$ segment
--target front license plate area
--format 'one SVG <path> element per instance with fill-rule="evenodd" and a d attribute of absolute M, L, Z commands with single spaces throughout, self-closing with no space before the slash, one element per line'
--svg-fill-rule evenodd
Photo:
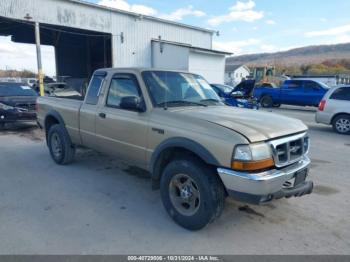
<path fill-rule="evenodd" d="M 308 169 L 305 169 L 301 170 L 297 172 L 296 173 L 295 175 L 294 186 L 296 186 L 305 181 L 308 171 Z"/>

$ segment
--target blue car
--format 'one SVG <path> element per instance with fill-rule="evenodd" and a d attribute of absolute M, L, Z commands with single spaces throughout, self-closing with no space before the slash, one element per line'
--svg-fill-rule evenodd
<path fill-rule="evenodd" d="M 217 94 L 222 98 L 224 103 L 231 106 L 243 108 L 254 109 L 259 109 L 259 105 L 256 99 L 252 95 L 253 90 L 255 85 L 255 80 L 248 80 L 241 82 L 238 86 L 234 87 L 226 85 L 218 84 L 211 84 L 212 87 Z"/>
<path fill-rule="evenodd" d="M 317 107 L 325 94 L 329 89 L 329 87 L 323 83 L 310 80 L 287 80 L 279 87 L 275 86 L 271 84 L 263 84 L 262 86 L 254 88 L 254 96 L 260 103 L 262 107 L 277 107 L 283 104 L 302 106 L 313 106 Z"/>

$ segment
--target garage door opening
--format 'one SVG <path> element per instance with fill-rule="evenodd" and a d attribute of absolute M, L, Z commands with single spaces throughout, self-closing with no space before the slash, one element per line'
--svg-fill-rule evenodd
<path fill-rule="evenodd" d="M 79 91 L 86 86 L 93 72 L 99 68 L 112 66 L 112 35 L 94 31 L 78 29 L 69 27 L 57 26 L 46 24 L 40 24 L 40 38 L 42 46 L 52 46 L 54 51 L 55 70 L 53 70 L 56 76 L 59 81 L 63 79 L 72 87 Z M 10 36 L 12 41 L 16 43 L 35 44 L 34 22 L 21 21 L 0 17 L 0 36 Z M 42 54 L 43 66 L 47 62 Z M 18 68 L 23 70 L 23 65 L 18 64 Z"/>

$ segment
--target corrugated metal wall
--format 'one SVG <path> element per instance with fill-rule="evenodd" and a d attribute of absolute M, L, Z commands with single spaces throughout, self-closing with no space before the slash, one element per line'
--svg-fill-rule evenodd
<path fill-rule="evenodd" d="M 0 0 L 0 16 L 25 20 L 24 16 L 28 13 L 32 16 L 34 20 L 43 23 L 72 27 L 108 33 L 112 34 L 113 66 L 143 66 L 147 67 L 151 66 L 151 39 L 160 37 L 164 40 L 185 43 L 204 48 L 211 48 L 212 42 L 212 34 L 206 31 L 163 22 L 146 18 L 141 19 L 137 16 L 94 7 L 90 5 L 85 5 L 77 2 L 65 0 Z M 124 41 L 121 41 L 121 33 L 123 33 Z"/>

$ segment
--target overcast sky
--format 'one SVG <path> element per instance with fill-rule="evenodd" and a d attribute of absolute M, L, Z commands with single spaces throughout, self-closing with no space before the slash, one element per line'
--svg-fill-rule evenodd
<path fill-rule="evenodd" d="M 330 1 L 316 0 L 244 0 L 240 1 L 230 0 L 179 0 L 175 1 L 171 0 L 87 0 L 87 1 L 121 9 L 154 16 L 220 31 L 220 36 L 214 36 L 214 48 L 231 52 L 237 55 L 243 54 L 279 51 L 309 45 L 332 44 L 350 42 L 350 20 L 349 16 L 350 0 L 334 0 Z M 11 44 L 10 39 L 5 37 L 0 37 L 0 68 L 25 69 L 36 70 L 35 47 L 30 45 Z M 52 76 L 55 72 L 53 48 L 43 47 L 43 66 L 46 73 Z"/>

